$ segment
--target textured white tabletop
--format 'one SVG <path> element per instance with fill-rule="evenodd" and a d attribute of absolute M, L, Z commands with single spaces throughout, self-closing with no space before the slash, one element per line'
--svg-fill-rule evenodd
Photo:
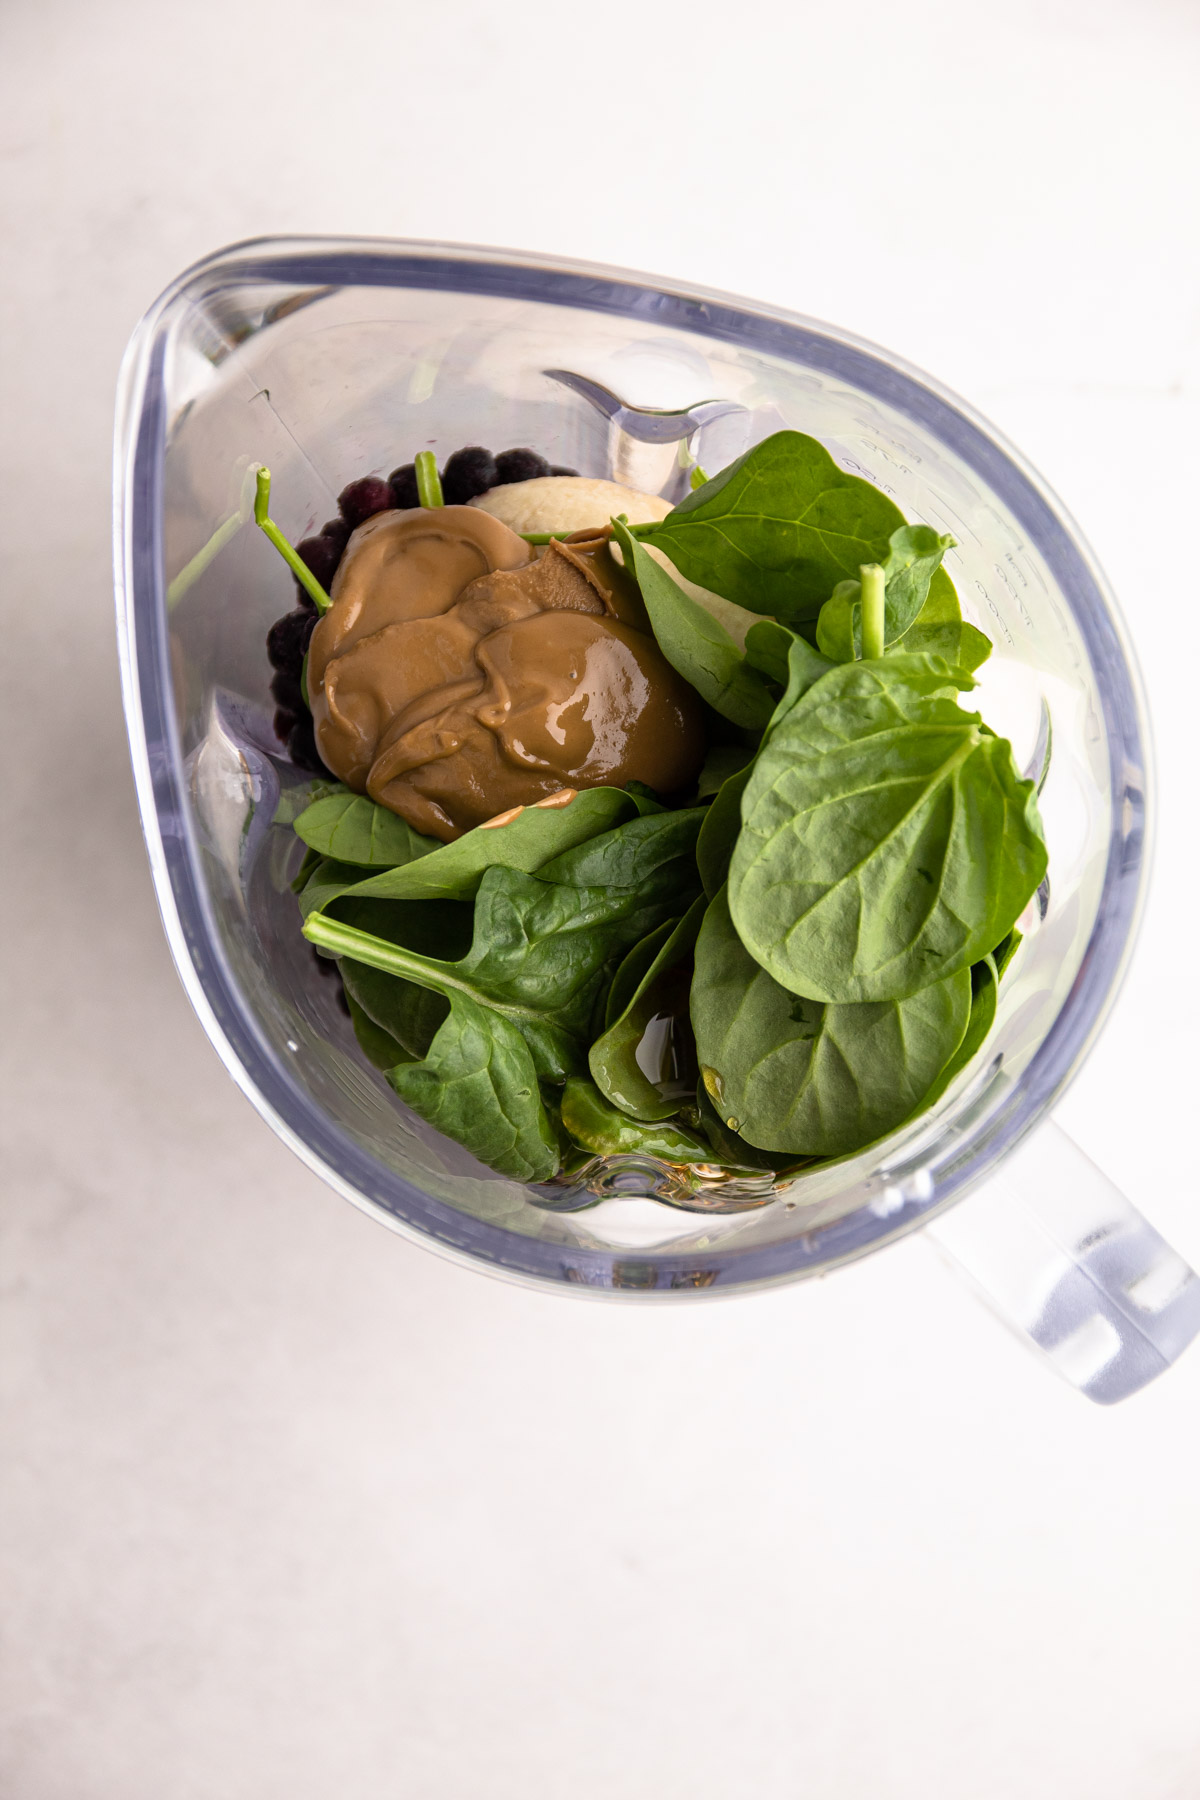
<path fill-rule="evenodd" d="M 838 321 L 924 365 L 995 419 L 1062 493 L 1114 579 L 1145 667 L 1161 764 L 1157 868 L 1141 949 L 1105 1037 L 1059 1111 L 1064 1124 L 1192 1261 L 1200 1264 L 1200 1183 L 1196 1176 L 1200 391 L 1196 211 L 1200 18 L 1193 0 L 880 0 L 782 9 L 615 0 L 599 11 L 546 3 L 178 5 L 11 0 L 0 19 L 3 263 L 4 943 L 0 1793 L 8 1800 L 663 1800 L 1196 1800 L 1200 1774 L 1200 1350 L 1124 1408 L 1094 1409 L 1022 1352 L 916 1240 L 819 1284 L 677 1311 L 591 1304 L 509 1288 L 407 1246 L 333 1196 L 277 1142 L 224 1075 L 171 970 L 150 888 L 124 749 L 111 618 L 108 447 L 116 367 L 134 320 L 178 269 L 225 241 L 286 230 L 428 236 L 558 251 L 720 285 Z"/>

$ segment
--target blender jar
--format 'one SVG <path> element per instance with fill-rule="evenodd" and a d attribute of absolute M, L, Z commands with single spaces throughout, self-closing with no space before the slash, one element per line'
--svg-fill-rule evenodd
<path fill-rule="evenodd" d="M 222 251 L 179 277 L 137 327 L 121 376 L 116 447 L 118 614 L 126 711 L 143 823 L 165 928 L 185 987 L 228 1070 L 279 1135 L 343 1194 L 399 1230 L 517 1277 L 650 1296 L 742 1288 L 819 1273 L 926 1225 L 999 1310 L 1095 1400 L 1118 1400 L 1164 1369 L 1200 1329 L 1200 1281 L 1045 1116 L 1100 1030 L 1129 954 L 1145 872 L 1147 745 L 1137 681 L 1112 600 L 1079 533 L 1031 469 L 962 403 L 888 354 L 830 327 L 747 301 L 576 262 L 434 245 L 275 239 Z M 842 466 L 884 488 L 906 514 L 956 538 L 947 562 L 964 610 L 996 646 L 980 674 L 979 707 L 1040 785 L 1051 868 L 1020 926 L 1026 938 L 1001 987 L 996 1023 L 983 1049 L 932 1110 L 871 1149 L 781 1182 L 707 1182 L 647 1158 L 609 1157 L 573 1186 L 531 1188 L 488 1170 L 406 1110 L 363 1057 L 303 938 L 289 885 L 302 851 L 289 826 L 308 776 L 291 767 L 272 733 L 265 632 L 291 601 L 290 577 L 250 518 L 254 468 L 272 468 L 272 515 L 293 542 L 321 525 L 348 479 L 467 444 L 532 445 L 554 462 L 679 498 L 695 461 L 712 472 L 783 426 L 819 437 Z"/>

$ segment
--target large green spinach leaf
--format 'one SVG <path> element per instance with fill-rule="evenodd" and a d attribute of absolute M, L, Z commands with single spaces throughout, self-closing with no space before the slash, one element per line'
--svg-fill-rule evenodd
<path fill-rule="evenodd" d="M 989 732 L 978 715 L 961 711 L 953 695 L 975 684 L 937 657 L 894 655 L 870 662 L 844 664 L 828 674 L 774 725 L 755 763 L 742 803 L 743 825 L 730 866 L 729 902 L 738 933 L 757 961 L 791 992 L 822 1001 L 848 1003 L 904 998 L 985 956 L 1011 927 L 1045 874 L 1047 859 L 1033 784 L 1018 777 L 1009 744 Z"/>
<path fill-rule="evenodd" d="M 388 1072 L 388 1080 L 399 1096 L 422 1117 L 496 1171 L 522 1181 L 543 1182 L 552 1178 L 561 1163 L 557 1136 L 541 1096 L 533 1058 L 520 1030 L 508 1019 L 459 991 L 450 996 L 449 1014 L 432 1041 L 427 1058 L 419 1063 L 404 1063 Z"/>
<path fill-rule="evenodd" d="M 775 704 L 764 682 L 746 663 L 742 649 L 712 614 L 690 597 L 648 551 L 633 538 L 623 522 L 614 519 L 612 528 L 625 556 L 626 565 L 637 580 L 655 638 L 666 659 L 715 711 L 742 727 L 761 729 L 769 718 Z"/>
<path fill-rule="evenodd" d="M 604 1033 L 592 1045 L 587 1059 L 593 1080 L 609 1102 L 637 1119 L 654 1121 L 669 1118 L 680 1109 L 680 1097 L 665 1090 L 642 1065 L 639 1055 L 647 1030 L 658 1013 L 663 996 L 663 977 L 670 975 L 690 958 L 707 903 L 702 895 L 666 935 L 654 934 L 655 949 L 632 993 Z"/>
<path fill-rule="evenodd" d="M 859 565 L 885 560 L 891 534 L 906 522 L 893 502 L 869 482 L 841 470 L 818 440 L 794 431 L 781 431 L 766 439 L 682 501 L 664 520 L 638 532 L 642 542 L 658 545 L 687 578 L 755 612 L 771 614 L 788 623 L 814 618 L 839 579 L 857 576 Z"/>
<path fill-rule="evenodd" d="M 921 1101 L 965 1035 L 971 1006 L 971 978 L 965 969 L 905 999 L 871 1004 L 823 1005 L 784 989 L 752 958 L 737 935 L 724 892 L 710 904 L 696 947 L 691 1007 L 698 1054 L 706 1087 L 727 1126 L 761 1149 L 810 1156 L 841 1156 L 869 1143 L 901 1124 Z"/>

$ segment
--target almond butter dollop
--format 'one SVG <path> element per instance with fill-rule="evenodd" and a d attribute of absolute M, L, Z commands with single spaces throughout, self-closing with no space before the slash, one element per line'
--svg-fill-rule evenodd
<path fill-rule="evenodd" d="M 329 608 L 313 632 L 308 655 L 308 684 L 318 748 L 327 766 L 353 790 L 365 792 L 425 834 L 447 842 L 496 815 L 570 788 L 642 782 L 666 796 L 683 790 L 697 775 L 705 747 L 701 711 L 695 692 L 667 663 L 650 633 L 636 588 L 610 555 L 607 530 L 580 532 L 537 553 L 509 527 L 479 508 L 449 506 L 378 513 L 353 534 L 338 568 Z"/>

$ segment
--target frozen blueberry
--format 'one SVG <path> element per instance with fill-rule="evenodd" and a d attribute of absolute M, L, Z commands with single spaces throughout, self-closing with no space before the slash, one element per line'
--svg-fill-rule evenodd
<path fill-rule="evenodd" d="M 321 528 L 320 536 L 334 541 L 338 548 L 339 552 L 344 549 L 350 535 L 350 526 L 341 517 L 327 521 Z"/>
<path fill-rule="evenodd" d="M 449 457 L 441 476 L 444 501 L 451 505 L 462 505 L 487 491 L 497 483 L 496 461 L 488 450 L 478 446 L 471 446 L 459 450 Z"/>
<path fill-rule="evenodd" d="M 329 537 L 321 535 L 306 538 L 296 545 L 297 556 L 308 568 L 322 587 L 328 593 L 341 556 L 341 548 Z"/>
<path fill-rule="evenodd" d="M 306 645 L 316 618 L 315 611 L 298 607 L 274 622 L 267 635 L 266 642 L 269 661 L 275 669 L 292 669 L 298 673 Z"/>
<path fill-rule="evenodd" d="M 389 481 L 393 506 L 404 510 L 415 508 L 420 505 L 415 469 L 412 463 L 398 467 L 390 474 Z"/>
<path fill-rule="evenodd" d="M 296 723 L 296 716 L 285 708 L 280 708 L 274 713 L 273 724 L 274 733 L 281 743 L 286 743 Z"/>
<path fill-rule="evenodd" d="M 319 775 L 328 772 L 317 751 L 312 718 L 307 712 L 295 719 L 287 740 L 287 748 L 292 761 L 297 766 Z"/>
<path fill-rule="evenodd" d="M 350 483 L 339 495 L 338 502 L 342 517 L 352 530 L 374 515 L 395 505 L 389 483 L 380 477 L 368 476 Z"/>
<path fill-rule="evenodd" d="M 579 471 L 571 467 L 559 465 L 551 465 L 548 472 L 551 476 L 564 477 L 574 477 L 578 476 Z"/>
<path fill-rule="evenodd" d="M 281 668 L 276 670 L 270 685 L 271 694 L 280 708 L 297 717 L 304 711 L 304 700 L 302 695 L 299 671 L 288 668 Z"/>
<path fill-rule="evenodd" d="M 548 461 L 529 448 L 517 448 L 503 452 L 495 458 L 497 484 L 507 484 L 546 476 L 551 472 Z"/>

